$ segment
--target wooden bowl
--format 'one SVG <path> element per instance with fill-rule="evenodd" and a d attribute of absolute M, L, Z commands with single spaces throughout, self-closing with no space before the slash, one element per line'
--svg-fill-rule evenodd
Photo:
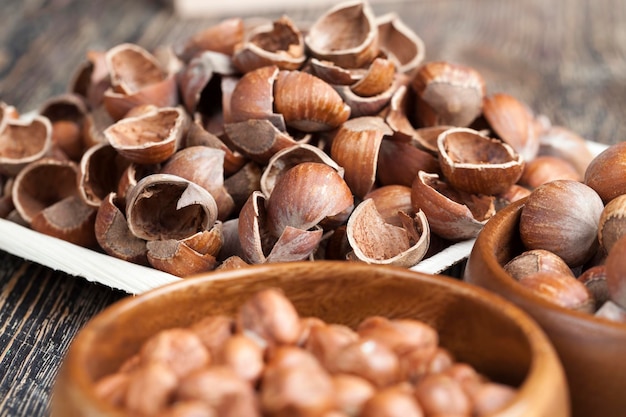
<path fill-rule="evenodd" d="M 479 235 L 468 259 L 464 274 L 464 280 L 487 289 L 504 297 L 528 312 L 541 326 L 551 340 L 558 353 L 566 373 L 572 401 L 572 412 L 574 416 L 581 417 L 585 416 L 622 417 L 626 415 L 626 397 L 624 390 L 626 383 L 626 325 L 604 320 L 585 313 L 570 310 L 551 304 L 522 287 L 503 268 L 504 264 L 524 250 L 519 234 L 519 218 L 526 199 L 511 205 L 497 213 L 486 225 Z"/>
<path fill-rule="evenodd" d="M 393 318 L 416 318 L 433 325 L 439 332 L 441 344 L 452 352 L 457 360 L 472 364 L 479 371 L 496 381 L 518 386 L 518 394 L 512 404 L 493 416 L 502 417 L 565 417 L 570 415 L 568 395 L 562 368 L 554 350 L 544 333 L 528 315 L 502 298 L 476 287 L 448 277 L 427 275 L 392 266 L 370 266 L 361 262 L 329 261 L 259 265 L 237 270 L 214 272 L 165 286 L 136 297 L 129 297 L 109 307 L 92 319 L 78 334 L 69 348 L 56 382 L 52 405 L 52 416 L 118 416 L 122 415 L 94 395 L 94 381 L 118 368 L 122 362 L 136 352 L 145 340 L 159 330 L 179 326 L 186 326 L 207 315 L 223 313 L 232 315 L 244 301 L 259 290 L 270 287 L 281 288 L 302 316 L 317 316 L 328 322 L 355 326 L 367 316 L 381 315 Z"/>

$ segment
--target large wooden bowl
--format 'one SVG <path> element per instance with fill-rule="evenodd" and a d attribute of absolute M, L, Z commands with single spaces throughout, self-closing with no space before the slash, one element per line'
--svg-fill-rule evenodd
<path fill-rule="evenodd" d="M 524 250 L 518 231 L 520 215 L 525 203 L 525 199 L 509 206 L 498 213 L 489 221 L 479 235 L 468 259 L 464 274 L 464 280 L 485 288 L 504 297 L 528 312 L 542 327 L 552 342 L 558 353 L 566 373 L 572 401 L 572 414 L 577 417 L 601 416 L 606 417 L 626 417 L 626 325 L 608 321 L 580 312 L 568 310 L 545 301 L 519 285 L 502 267 L 505 263 Z"/>
<path fill-rule="evenodd" d="M 355 262 L 316 261 L 255 266 L 237 270 L 211 273 L 165 286 L 136 297 L 121 300 L 96 316 L 76 336 L 65 358 L 56 383 L 52 406 L 52 415 L 57 417 L 92 416 L 117 416 L 121 415 L 94 395 L 94 380 L 113 371 L 127 358 L 134 354 L 145 340 L 159 330 L 179 326 L 186 326 L 206 315 L 220 313 L 233 314 L 244 301 L 261 288 L 280 287 L 303 316 L 317 316 L 328 322 L 354 326 L 368 316 L 381 315 L 393 318 L 414 318 L 423 320 L 438 328 L 442 345 L 450 350 L 458 360 L 468 362 L 492 379 L 517 386 L 519 390 L 514 402 L 495 417 L 565 417 L 570 415 L 568 395 L 563 370 L 552 346 L 543 332 L 527 314 L 501 298 L 481 289 L 451 278 L 421 274 L 397 267 L 373 266 Z"/>

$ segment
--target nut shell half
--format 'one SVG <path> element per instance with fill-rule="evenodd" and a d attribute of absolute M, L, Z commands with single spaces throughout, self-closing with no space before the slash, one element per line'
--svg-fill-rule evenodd
<path fill-rule="evenodd" d="M 438 140 L 439 160 L 442 172 L 447 181 L 455 188 L 473 194 L 495 195 L 504 192 L 517 182 L 521 176 L 524 168 L 524 160 L 512 147 L 497 139 L 491 139 L 472 129 L 466 128 L 453 128 L 445 131 L 439 135 Z"/>
<path fill-rule="evenodd" d="M 152 174 L 141 179 L 132 189 L 127 197 L 126 216 L 130 231 L 137 237 L 148 240 L 184 239 L 202 231 L 211 229 L 216 222 L 218 213 L 216 202 L 209 192 L 197 185 L 181 177 L 168 174 Z"/>
<path fill-rule="evenodd" d="M 178 108 L 167 107 L 163 108 L 157 108 L 135 117 L 128 117 L 117 122 L 105 129 L 104 134 L 110 144 L 123 156 L 130 161 L 141 164 L 154 164 L 162 162 L 168 159 L 180 148 L 182 140 L 188 127 L 189 119 L 184 110 Z"/>

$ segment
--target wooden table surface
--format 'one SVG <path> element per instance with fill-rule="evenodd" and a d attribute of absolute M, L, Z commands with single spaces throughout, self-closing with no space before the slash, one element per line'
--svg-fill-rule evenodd
<path fill-rule="evenodd" d="M 484 74 L 489 92 L 507 92 L 527 102 L 535 111 L 546 115 L 556 124 L 568 126 L 586 138 L 606 144 L 616 143 L 626 138 L 626 35 L 626 3 L 622 0 L 423 0 L 419 1 L 377 1 L 372 3 L 376 14 L 394 11 L 426 42 L 426 60 L 449 60 L 472 66 Z M 165 4 L 154 1 L 96 0 L 1 0 L 0 5 L 0 99 L 24 112 L 36 109 L 43 100 L 64 91 L 71 76 L 90 49 L 105 49 L 122 42 L 133 42 L 150 49 L 187 36 L 227 16 L 213 16 L 184 21 L 176 17 Z M 120 292 L 28 262 L 0 250 L 0 416 L 47 416 L 51 388 L 59 365 L 74 335 L 89 319 L 108 305 L 125 296 Z M 324 9 L 301 10 L 295 1 L 284 12 L 297 21 L 313 21 Z M 261 13 L 243 9 L 239 16 L 279 17 L 280 12 Z"/>

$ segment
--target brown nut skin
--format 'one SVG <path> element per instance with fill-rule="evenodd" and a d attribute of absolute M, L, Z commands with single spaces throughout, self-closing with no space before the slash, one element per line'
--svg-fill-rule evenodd
<path fill-rule="evenodd" d="M 400 369 L 398 357 L 392 350 L 385 345 L 374 340 L 360 339 L 343 347 L 337 353 L 328 363 L 328 369 L 333 373 L 348 373 L 363 377 L 379 388 L 387 387 L 399 381 Z"/>
<path fill-rule="evenodd" d="M 188 329 L 178 328 L 173 328 L 159 332 L 146 341 L 142 347 L 140 353 L 140 367 L 146 364 L 158 362 L 163 364 L 179 378 L 185 377 L 195 370 L 208 366 L 211 362 L 211 356 L 199 337 L 192 331 Z"/>
<path fill-rule="evenodd" d="M 335 399 L 338 409 L 350 416 L 360 415 L 362 409 L 365 402 L 369 400 L 376 392 L 375 387 L 364 378 L 349 374 L 343 374 L 339 373 L 332 376 L 333 384 L 333 388 L 335 392 Z"/>
<path fill-rule="evenodd" d="M 589 313 L 593 313 L 595 302 L 593 296 L 586 286 L 571 275 L 553 272 L 536 272 L 536 273 L 523 276 L 517 281 L 524 287 L 528 289 L 538 296 L 546 300 L 562 307 Z"/>
<path fill-rule="evenodd" d="M 155 414 L 166 407 L 174 396 L 178 383 L 178 379 L 176 375 L 168 366 L 163 363 L 157 362 L 151 362 L 139 368 L 130 374 L 124 402 L 126 408 L 131 414 L 140 415 L 151 415 Z"/>
<path fill-rule="evenodd" d="M 287 362 L 279 355 L 272 358 L 268 363 L 263 374 L 259 396 L 262 410 L 270 416 L 285 417 L 289 416 L 300 417 L 312 417 L 319 416 L 333 409 L 335 404 L 335 396 L 333 380 L 329 374 L 319 364 L 310 353 L 302 349 L 296 348 L 290 348 L 294 350 L 300 350 L 299 354 L 289 355 Z"/>
<path fill-rule="evenodd" d="M 362 321 L 357 328 L 358 335 L 362 338 L 375 340 L 386 345 L 392 349 L 398 356 L 418 349 L 433 355 L 439 342 L 437 331 L 429 325 L 420 321 L 404 319 L 393 319 L 391 320 L 381 316 L 371 316 Z"/>
<path fill-rule="evenodd" d="M 252 339 L 242 334 L 236 334 L 226 340 L 217 354 L 214 358 L 214 363 L 231 367 L 241 378 L 254 384 L 261 375 L 264 368 L 264 351 L 260 345 Z"/>
<path fill-rule="evenodd" d="M 441 172 L 440 166 L 437 158 L 430 153 L 419 148 L 412 143 L 406 143 L 394 140 L 383 140 L 380 146 L 378 157 L 378 164 L 376 172 L 377 180 L 383 185 L 403 185 L 410 188 L 419 171 L 440 174 Z"/>
<path fill-rule="evenodd" d="M 357 205 L 351 214 L 346 226 L 346 233 L 352 251 L 348 255 L 348 259 L 356 259 L 373 264 L 387 264 L 408 267 L 414 266 L 424 258 L 430 245 L 430 230 L 426 216 L 421 210 L 412 216 L 402 212 L 398 213 L 398 219 L 402 222 L 401 227 L 386 223 L 384 219 L 377 209 L 373 200 L 367 199 Z"/>
<path fill-rule="evenodd" d="M 471 401 L 458 382 L 449 376 L 442 374 L 428 374 L 415 387 L 414 394 L 422 408 L 426 416 L 446 415 L 455 416 L 467 416 L 471 415 Z"/>
<path fill-rule="evenodd" d="M 211 356 L 217 355 L 225 341 L 233 335 L 235 330 L 235 320 L 230 317 L 222 315 L 214 315 L 205 317 L 191 325 L 189 329 L 195 332 L 209 352 Z"/>
<path fill-rule="evenodd" d="M 307 351 L 311 352 L 324 367 L 328 367 L 337 353 L 346 346 L 358 340 L 358 334 L 346 326 L 335 324 L 328 324 L 311 327 L 308 338 L 303 346 Z"/>
<path fill-rule="evenodd" d="M 594 255 L 598 247 L 598 226 L 601 213 L 604 207 L 600 198 L 593 189 L 580 182 L 569 180 L 556 180 L 538 187 L 528 197 L 521 213 L 519 227 L 521 239 L 527 249 L 546 249 L 561 257 L 571 268 L 581 265 Z"/>
<path fill-rule="evenodd" d="M 626 258 L 624 255 L 626 252 L 626 237 L 623 237 L 616 241 L 606 259 L 606 278 L 611 300 L 623 308 L 626 308 Z"/>
<path fill-rule="evenodd" d="M 358 415 L 361 417 L 421 417 L 425 416 L 424 412 L 415 397 L 410 391 L 396 386 L 393 386 L 377 392 L 367 401 L 363 404 L 361 413 Z"/>
<path fill-rule="evenodd" d="M 217 415 L 227 417 L 245 416 L 256 417 L 261 415 L 253 387 L 246 381 L 242 379 L 231 369 L 225 366 L 211 366 L 199 370 L 191 374 L 182 380 L 178 387 L 175 399 L 184 401 L 193 400 L 200 400 L 217 411 Z"/>
<path fill-rule="evenodd" d="M 505 271 L 510 274 L 513 278 L 518 279 L 526 275 L 538 272 L 555 272 L 567 274 L 574 276 L 574 274 L 570 267 L 566 264 L 564 260 L 552 252 L 542 249 L 536 249 L 523 252 L 512 259 L 504 265 Z"/>
<path fill-rule="evenodd" d="M 611 146 L 603 151 L 590 162 L 584 176 L 584 183 L 596 191 L 605 204 L 619 195 L 626 194 L 626 177 L 624 174 L 626 171 L 626 142 L 621 142 Z"/>
<path fill-rule="evenodd" d="M 243 304 L 240 308 L 236 318 L 238 330 L 243 332 L 248 336 L 253 338 L 263 345 L 273 346 L 277 344 L 295 344 L 298 340 L 300 333 L 300 319 L 297 312 L 292 304 L 279 290 L 273 289 L 267 289 L 257 293 Z"/>

